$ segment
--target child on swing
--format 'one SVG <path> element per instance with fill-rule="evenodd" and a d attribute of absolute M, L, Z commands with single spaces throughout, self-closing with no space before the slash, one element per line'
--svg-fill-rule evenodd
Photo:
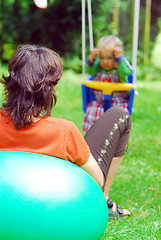
<path fill-rule="evenodd" d="M 110 36 L 105 36 L 100 39 L 98 43 L 98 48 L 94 48 L 90 53 L 87 59 L 86 72 L 94 77 L 95 77 L 95 81 L 108 82 L 127 82 L 127 76 L 131 74 L 132 69 L 128 61 L 124 58 L 123 53 L 122 43 L 120 39 L 112 35 L 108 35 Z M 104 94 L 101 90 L 97 90 L 93 89 L 94 99 L 87 107 L 86 112 L 84 116 L 83 127 L 83 132 L 87 132 L 88 130 L 98 118 L 102 115 L 104 111 L 103 107 L 104 101 Z M 111 98 L 112 106 L 117 106 L 122 108 L 128 112 L 128 106 L 129 96 L 127 90 L 122 92 L 113 92 Z M 99 59 L 95 57 L 98 55 Z"/>

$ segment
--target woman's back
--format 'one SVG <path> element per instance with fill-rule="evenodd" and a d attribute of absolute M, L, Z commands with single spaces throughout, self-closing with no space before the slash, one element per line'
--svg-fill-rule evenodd
<path fill-rule="evenodd" d="M 89 156 L 89 149 L 84 140 L 82 136 L 76 127 L 73 122 L 63 119 L 54 118 L 50 117 L 42 118 L 39 120 L 32 123 L 32 124 L 20 129 L 15 128 L 12 120 L 10 121 L 10 117 L 4 117 L 0 113 L 0 150 L 21 151 L 32 152 L 49 155 L 65 159 L 66 160 L 77 163 L 79 165 L 83 165 L 87 160 Z"/>

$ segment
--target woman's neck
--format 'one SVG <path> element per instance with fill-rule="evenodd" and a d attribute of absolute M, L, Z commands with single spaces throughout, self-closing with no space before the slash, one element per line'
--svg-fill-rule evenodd
<path fill-rule="evenodd" d="M 41 118 L 42 120 L 42 116 L 40 115 L 37 117 L 33 117 L 33 122 L 36 122 L 40 120 Z"/>

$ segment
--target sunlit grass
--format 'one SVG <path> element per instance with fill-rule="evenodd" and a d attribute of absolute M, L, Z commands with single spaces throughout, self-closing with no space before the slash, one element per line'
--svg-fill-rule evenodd
<path fill-rule="evenodd" d="M 82 130 L 82 124 L 83 114 L 82 107 L 81 90 L 81 86 L 82 76 L 76 74 L 71 70 L 69 71 L 64 72 L 63 76 L 58 85 L 56 88 L 57 94 L 57 103 L 52 112 L 52 116 L 57 117 L 65 118 L 72 121 L 76 124 L 80 131 Z"/>
<path fill-rule="evenodd" d="M 112 239 L 130 239 L 161 239 L 161 130 L 160 126 L 161 116 L 161 86 L 160 82 L 143 82 L 138 80 L 138 90 L 139 94 L 135 96 L 132 118 L 132 128 L 127 152 L 116 176 L 110 192 L 110 197 L 119 204 L 132 212 L 132 216 L 118 221 L 109 221 L 106 231 L 101 240 Z M 57 117 L 64 117 L 75 122 L 81 132 L 83 118 L 81 94 L 81 75 L 75 75 L 72 71 L 64 74 L 63 79 L 58 87 L 58 104 L 53 113 Z"/>
<path fill-rule="evenodd" d="M 109 239 L 161 239 L 161 130 L 160 126 L 161 114 L 161 104 L 160 100 L 161 92 L 161 86 L 160 82 L 147 82 L 149 83 L 138 81 L 138 87 L 139 95 L 136 95 L 134 105 L 132 117 L 132 129 L 128 148 L 123 161 L 115 178 L 111 189 L 110 198 L 111 198 L 122 206 L 127 208 L 132 212 L 132 216 L 128 218 L 118 221 L 109 221 L 107 228 L 102 240 Z"/>

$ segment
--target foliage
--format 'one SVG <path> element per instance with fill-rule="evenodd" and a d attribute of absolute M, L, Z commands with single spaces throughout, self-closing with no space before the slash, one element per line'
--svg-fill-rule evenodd
<path fill-rule="evenodd" d="M 154 46 L 152 50 L 151 61 L 154 66 L 158 69 L 161 69 L 161 63 L 160 65 L 161 61 L 161 31 L 156 38 Z"/>
<path fill-rule="evenodd" d="M 137 67 L 137 78 L 141 80 L 142 81 L 146 82 L 153 81 L 160 81 L 161 79 L 161 69 L 157 69 L 151 64 L 146 65 L 142 64 L 138 64 Z"/>
<path fill-rule="evenodd" d="M 1 18 L 0 19 L 0 25 L 2 30 L 0 33 L 0 40 L 1 50 L 0 52 L 1 56 L 0 56 L 3 61 L 8 61 L 15 48 L 16 44 L 21 44 L 25 42 L 25 40 L 28 41 L 27 34 L 29 32 L 29 28 L 27 26 L 27 22 L 30 16 L 29 11 L 28 11 L 31 4 L 30 0 L 27 5 L 25 0 L 16 0 L 18 1 L 12 0 L 8 0 L 6 1 L 2 1 L 1 5 L 0 14 Z"/>
<path fill-rule="evenodd" d="M 11 48 L 10 43 L 15 49 L 15 45 L 26 43 L 33 43 L 38 44 L 45 45 L 53 49 L 62 54 L 67 51 L 73 54 L 80 54 L 80 45 L 81 23 L 81 4 L 79 0 L 70 0 L 62 1 L 56 0 L 50 3 L 47 9 L 39 9 L 34 5 L 33 1 L 19 0 L 6 0 L 8 1 L 3 1 L 0 16 L 2 16 L 0 20 L 0 26 L 2 26 L 1 39 L 1 58 L 4 60 L 9 57 L 7 52 Z"/>
<path fill-rule="evenodd" d="M 74 56 L 69 55 L 69 57 L 67 54 L 66 59 L 63 59 L 63 63 L 64 69 L 70 69 L 76 72 L 79 72 L 79 74 L 82 70 L 82 60 L 76 55 L 72 55 Z"/>
<path fill-rule="evenodd" d="M 34 9 L 32 6 L 33 12 L 31 19 L 30 17 L 30 22 L 32 26 L 31 31 L 32 32 L 30 40 L 39 44 L 47 44 L 51 48 L 53 48 L 62 54 L 66 51 L 73 53 L 77 52 L 78 49 L 80 49 L 80 41 L 78 33 L 81 32 L 81 5 L 79 0 L 70 0 L 62 1 L 56 0 L 48 6 L 48 8 L 42 11 L 41 9 Z"/>
<path fill-rule="evenodd" d="M 81 9 L 81 0 L 68 0 L 64 1 L 56 0 L 52 0 L 48 1 L 48 7 L 45 9 L 40 9 L 35 6 L 33 0 L 28 1 L 24 0 L 7 0 L 1 1 L 0 16 L 0 62 L 7 63 L 17 45 L 27 43 L 41 44 L 53 49 L 60 54 L 65 61 L 64 68 L 70 68 L 79 72 L 81 71 L 81 66 L 80 62 L 81 56 L 81 26 L 82 22 Z M 113 27 L 113 14 L 115 7 L 115 1 L 92 0 L 92 13 L 94 40 L 94 46 L 97 46 L 98 39 L 103 35 L 114 34 Z M 117 0 L 119 8 L 119 21 L 118 34 L 124 44 L 124 50 L 131 62 L 132 49 L 133 19 L 134 1 L 130 0 Z M 151 17 L 151 31 L 150 54 L 153 47 L 153 42 L 160 29 L 160 18 L 161 1 L 153 0 L 152 2 Z M 140 3 L 139 42 L 139 49 L 138 60 L 139 64 L 142 63 L 144 58 L 143 54 L 143 41 L 145 16 L 146 0 L 142 0 Z M 88 21 L 88 14 L 86 9 L 86 56 L 89 52 L 89 39 L 88 34 L 89 30 Z"/>
<path fill-rule="evenodd" d="M 93 11 L 93 28 L 95 43 L 95 47 L 97 44 L 98 39 L 104 35 L 114 34 L 113 29 L 113 21 L 112 16 L 113 14 L 115 1 L 109 1 L 95 0 L 97 1 L 93 1 L 92 7 Z M 130 3 L 129 1 L 121 0 L 123 1 L 118 1 L 121 17 L 122 18 L 126 18 L 126 23 L 128 16 L 129 18 L 127 10 L 129 9 Z M 121 30 L 120 33 L 122 33 L 124 21 L 123 20 L 119 22 Z M 124 33 L 119 36 L 124 40 Z"/>

